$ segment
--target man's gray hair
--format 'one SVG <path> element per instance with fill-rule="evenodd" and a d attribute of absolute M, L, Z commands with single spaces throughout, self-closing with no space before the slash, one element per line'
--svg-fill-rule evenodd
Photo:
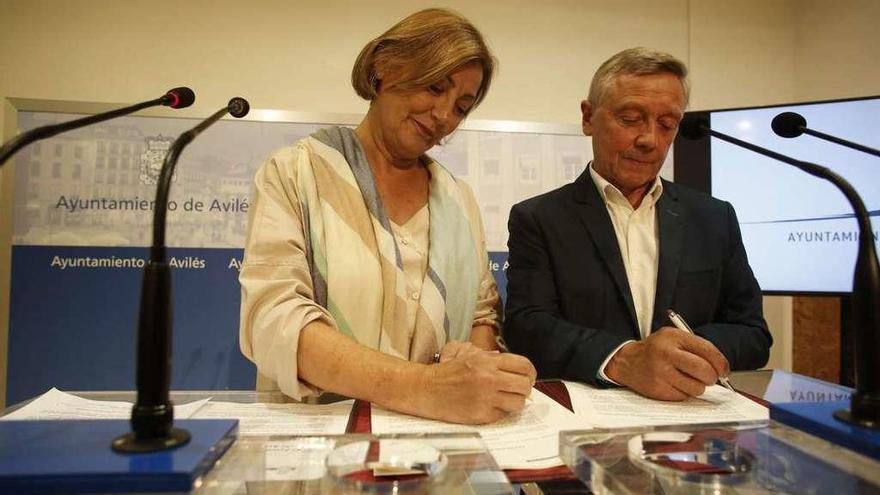
<path fill-rule="evenodd" d="M 682 84 L 685 107 L 689 100 L 689 82 L 687 78 L 688 70 L 684 63 L 670 54 L 642 47 L 637 47 L 624 50 L 616 54 L 602 64 L 596 72 L 591 83 L 588 99 L 591 105 L 595 107 L 599 105 L 605 97 L 617 77 L 623 75 L 650 75 L 662 73 L 669 73 L 678 77 Z"/>

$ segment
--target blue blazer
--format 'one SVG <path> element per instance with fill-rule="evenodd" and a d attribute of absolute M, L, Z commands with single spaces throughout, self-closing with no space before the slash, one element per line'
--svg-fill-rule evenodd
<path fill-rule="evenodd" d="M 616 237 L 607 208 L 587 169 L 575 182 L 513 206 L 509 220 L 509 256 L 507 300 L 504 334 L 511 351 L 527 356 L 537 368 L 539 378 L 559 378 L 597 384 L 598 367 L 623 341 L 640 339 L 634 304 Z M 728 203 L 664 180 L 663 192 L 656 206 L 659 235 L 659 262 L 652 330 L 669 325 L 665 310 L 671 308 L 683 316 L 697 334 L 711 341 L 728 359 L 733 370 L 754 369 L 766 365 L 772 340 L 762 313 L 762 295 L 748 262 L 733 206 Z"/>

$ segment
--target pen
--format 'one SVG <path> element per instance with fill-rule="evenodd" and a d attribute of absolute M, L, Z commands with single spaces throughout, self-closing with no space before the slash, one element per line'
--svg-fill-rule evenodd
<path fill-rule="evenodd" d="M 667 312 L 668 317 L 675 327 L 691 334 L 695 334 L 691 328 L 681 316 L 672 310 L 670 308 Z M 719 377 L 719 382 L 729 390 L 732 392 L 736 393 L 729 381 L 729 377 L 724 376 Z"/>

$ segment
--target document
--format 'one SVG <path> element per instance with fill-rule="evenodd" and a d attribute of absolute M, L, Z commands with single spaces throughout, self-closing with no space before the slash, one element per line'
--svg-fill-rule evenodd
<path fill-rule="evenodd" d="M 131 417 L 132 403 L 123 401 L 108 401 L 87 399 L 52 388 L 23 407 L 1 418 L 0 420 L 41 420 L 64 419 L 127 419 Z M 174 406 L 175 418 L 186 419 L 210 399 L 205 399 L 191 403 Z"/>
<path fill-rule="evenodd" d="M 191 418 L 198 419 L 218 419 L 235 418 L 239 419 L 239 436 L 298 435 L 328 435 L 345 433 L 354 400 L 346 400 L 337 403 L 320 405 L 292 403 L 239 403 L 210 401 L 197 411 Z"/>
<path fill-rule="evenodd" d="M 491 454 L 502 469 L 540 469 L 558 466 L 563 464 L 558 455 L 558 439 L 560 430 L 589 429 L 590 425 L 541 392 L 533 389 L 530 401 L 523 411 L 509 416 L 493 424 L 476 426 L 455 424 L 419 418 L 389 411 L 373 406 L 371 421 L 373 434 L 408 433 L 478 432 L 482 438 Z"/>
<path fill-rule="evenodd" d="M 769 412 L 767 408 L 738 393 L 734 393 L 718 385 L 707 387 L 706 393 L 700 398 L 694 398 L 681 402 L 670 402 L 646 398 L 628 389 L 599 389 L 580 383 L 564 382 L 569 393 L 575 414 L 593 426 L 605 428 L 674 424 L 692 424 L 743 421 L 769 421 Z"/>
<path fill-rule="evenodd" d="M 349 400 L 327 405 L 217 402 L 207 399 L 174 406 L 174 419 L 239 419 L 239 436 L 344 434 L 354 400 Z M 85 399 L 53 388 L 21 408 L 1 418 L 5 420 L 86 419 L 129 419 L 133 403 L 122 401 L 106 401 Z"/>

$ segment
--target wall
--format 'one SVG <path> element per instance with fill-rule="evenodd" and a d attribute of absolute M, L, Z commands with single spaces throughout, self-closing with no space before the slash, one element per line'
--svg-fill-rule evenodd
<path fill-rule="evenodd" d="M 176 2 L 161 0 L 146 3 L 105 0 L 0 0 L 0 100 L 11 97 L 115 103 L 139 101 L 157 96 L 168 88 L 186 83 L 198 91 L 197 103 L 187 115 L 208 115 L 236 94 L 249 98 L 252 107 L 326 113 L 363 113 L 367 105 L 356 97 L 348 84 L 350 65 L 364 43 L 408 13 L 439 2 L 405 0 L 297 2 L 274 0 L 247 3 L 227 0 Z M 788 0 L 645 0 L 626 2 L 551 0 L 539 4 L 526 0 L 448 0 L 441 3 L 461 11 L 483 30 L 500 61 L 500 73 L 485 103 L 472 116 L 476 119 L 578 123 L 579 103 L 585 95 L 589 77 L 601 61 L 626 46 L 645 45 L 669 51 L 690 63 L 693 79 L 692 108 L 715 108 L 791 101 L 807 94 L 828 94 L 839 89 L 822 79 L 802 85 L 803 67 L 833 44 L 832 52 L 857 52 L 864 40 L 850 40 L 849 26 L 864 10 L 877 11 L 871 0 L 826 3 Z M 0 176 L 0 385 L 5 388 L 6 326 L 8 315 L 10 167 L 6 166 Z M 785 342 L 785 332 L 790 333 L 790 298 L 766 298 L 765 307 L 779 342 Z M 796 46 L 805 27 L 839 16 L 848 15 L 833 36 L 812 38 L 809 48 Z M 0 107 L 0 135 L 11 136 L 8 103 Z M 771 365 L 790 366 L 785 346 L 777 346 Z"/>
<path fill-rule="evenodd" d="M 805 101 L 873 95 L 880 95 L 880 66 L 877 62 L 876 50 L 880 45 L 880 32 L 877 28 L 880 17 L 880 3 L 875 0 L 849 0 L 841 2 L 831 2 L 823 0 L 805 0 L 798 3 L 794 19 L 797 31 L 794 56 L 796 81 L 795 98 Z"/>

